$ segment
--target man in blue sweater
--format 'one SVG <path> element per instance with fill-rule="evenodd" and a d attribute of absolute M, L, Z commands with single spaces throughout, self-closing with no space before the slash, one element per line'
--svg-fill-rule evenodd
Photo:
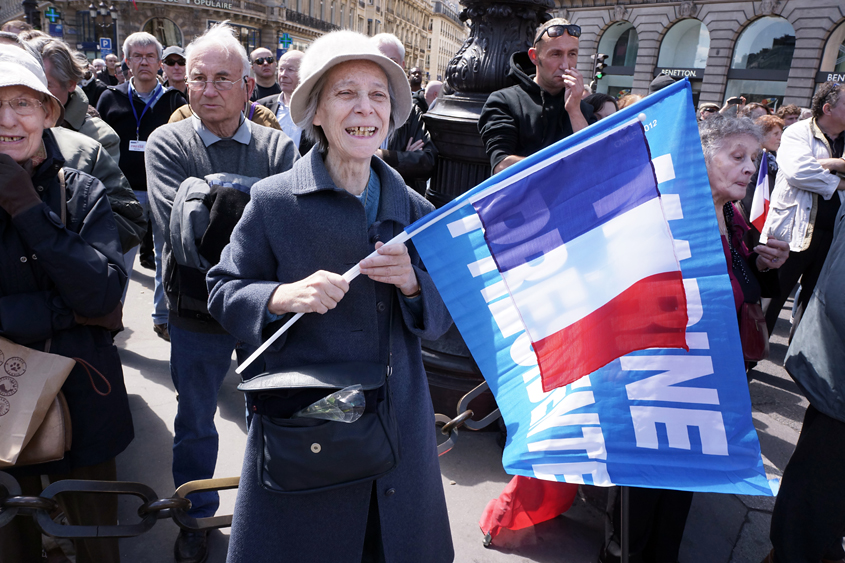
<path fill-rule="evenodd" d="M 213 477 L 218 451 L 218 437 L 214 422 L 219 389 L 229 368 L 236 341 L 208 314 L 205 272 L 215 265 L 249 199 L 249 190 L 253 182 L 289 170 L 298 154 L 295 144 L 279 130 L 252 125 L 242 114 L 252 86 L 246 52 L 227 25 L 215 25 L 186 48 L 188 86 L 193 117 L 161 127 L 150 136 L 146 149 L 147 177 L 153 217 L 164 233 L 163 264 L 171 343 L 171 374 L 179 399 L 173 449 L 173 474 L 176 487 L 188 481 Z M 204 561 L 207 555 L 207 533 L 181 531 L 175 546 L 175 561 L 196 563 Z M 216 492 L 192 495 L 190 515 L 197 518 L 213 516 L 220 501 Z M 198 214 L 205 214 L 203 233 L 197 233 L 190 221 Z M 191 194 L 204 194 L 195 199 Z"/>

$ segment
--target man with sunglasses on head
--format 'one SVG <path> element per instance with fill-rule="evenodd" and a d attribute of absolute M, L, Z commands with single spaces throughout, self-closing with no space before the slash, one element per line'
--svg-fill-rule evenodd
<path fill-rule="evenodd" d="M 250 59 L 255 81 L 255 88 L 249 101 L 257 101 L 268 96 L 281 94 L 281 88 L 277 81 L 277 64 L 275 58 L 267 48 L 260 47 L 251 53 Z"/>
<path fill-rule="evenodd" d="M 192 480 L 212 478 L 218 453 L 218 435 L 214 423 L 218 392 L 228 371 L 237 341 L 208 314 L 205 272 L 216 263 L 248 201 L 253 182 L 289 170 L 298 155 L 295 145 L 282 131 L 252 124 L 243 113 L 254 80 L 248 76 L 250 65 L 246 52 L 226 22 L 211 27 L 185 50 L 191 117 L 166 125 L 151 135 L 147 148 L 148 178 L 154 222 L 163 226 L 163 261 L 171 343 L 170 365 L 172 378 L 179 400 L 175 422 L 172 469 L 175 487 Z M 199 563 L 207 557 L 207 532 L 181 531 L 173 548 L 177 563 Z M 217 493 L 193 494 L 189 515 L 196 518 L 213 516 L 220 502 Z M 246 359 L 238 347 L 239 359 Z"/>
<path fill-rule="evenodd" d="M 187 95 L 186 70 L 186 63 L 183 48 L 176 46 L 171 46 L 164 49 L 161 65 L 161 69 L 165 77 L 164 86 L 173 88 L 180 91 L 183 95 Z"/>
<path fill-rule="evenodd" d="M 480 115 L 478 127 L 495 173 L 566 137 L 596 121 L 592 107 L 583 101 L 584 81 L 580 72 L 576 69 L 581 28 L 562 18 L 555 18 L 538 27 L 533 44 L 528 51 L 514 53 L 511 58 L 509 76 L 517 85 L 491 93 Z"/>

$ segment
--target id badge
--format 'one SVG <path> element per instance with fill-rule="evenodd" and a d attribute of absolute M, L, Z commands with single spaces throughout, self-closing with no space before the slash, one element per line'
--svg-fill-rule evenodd
<path fill-rule="evenodd" d="M 141 141 L 135 140 L 129 142 L 129 151 L 134 152 L 145 152 L 146 141 Z"/>

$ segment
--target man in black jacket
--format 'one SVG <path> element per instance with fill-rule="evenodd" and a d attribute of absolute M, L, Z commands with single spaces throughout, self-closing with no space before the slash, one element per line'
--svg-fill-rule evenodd
<path fill-rule="evenodd" d="M 432 176 L 437 155 L 437 150 L 428 133 L 422 119 L 423 113 L 418 106 L 414 104 L 408 120 L 384 141 L 381 148 L 376 151 L 376 155 L 400 174 L 408 186 L 425 197 L 427 180 Z M 382 54 L 404 68 L 405 64 L 404 58 L 405 54 L 404 46 L 393 34 L 381 33 L 371 39 Z"/>
<path fill-rule="evenodd" d="M 97 107 L 102 119 L 112 127 L 120 138 L 120 168 L 149 218 L 149 207 L 144 153 L 149 135 L 156 129 L 166 124 L 174 111 L 187 102 L 178 90 L 162 87 L 157 78 L 163 47 L 150 33 L 138 32 L 127 36 L 123 48 L 126 60 L 132 72 L 132 78 L 117 86 L 112 86 L 100 96 Z M 161 254 L 163 241 L 160 227 L 151 222 L 153 239 L 155 271 L 153 326 L 156 334 L 169 341 L 167 308 L 161 283 Z M 134 259 L 134 250 L 127 255 L 128 271 Z"/>
<path fill-rule="evenodd" d="M 584 83 L 581 73 L 576 69 L 581 28 L 562 18 L 554 18 L 539 27 L 535 35 L 534 46 L 526 52 L 517 52 L 511 58 L 509 76 L 517 85 L 491 93 L 481 113 L 478 125 L 494 174 L 534 153 L 586 127 L 596 121 L 592 108 L 583 101 Z"/>

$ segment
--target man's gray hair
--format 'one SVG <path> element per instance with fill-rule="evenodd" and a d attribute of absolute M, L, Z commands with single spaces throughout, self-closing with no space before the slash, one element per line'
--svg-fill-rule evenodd
<path fill-rule="evenodd" d="M 301 130 L 303 134 L 314 142 L 316 146 L 321 152 L 325 153 L 328 148 L 328 141 L 321 127 L 313 124 L 321 97 L 323 91 L 327 85 L 327 78 L 330 74 L 330 71 L 323 74 L 311 90 L 310 95 L 304 112 L 303 119 L 296 124 Z M 395 95 L 392 83 L 387 79 L 388 91 L 391 110 L 388 129 L 387 139 L 391 138 L 396 126 L 394 121 L 392 108 L 395 108 Z"/>
<path fill-rule="evenodd" d="M 234 28 L 231 27 L 228 20 L 227 20 L 214 25 L 206 30 L 203 34 L 193 40 L 185 49 L 186 67 L 186 72 L 190 75 L 192 64 L 192 55 L 197 49 L 206 48 L 215 48 L 226 53 L 229 57 L 236 56 L 241 60 L 242 70 L 242 76 L 248 76 L 250 69 L 250 62 L 245 49 L 236 36 Z"/>
<path fill-rule="evenodd" d="M 153 45 L 155 46 L 159 61 L 162 56 L 163 48 L 161 44 L 152 34 L 145 32 L 136 32 L 129 35 L 125 40 L 123 44 L 123 50 L 124 60 L 128 60 L 130 57 L 132 48 Z"/>
<path fill-rule="evenodd" d="M 5 31 L 0 31 L 0 43 L 14 45 L 19 47 L 28 53 L 34 58 L 43 66 L 43 62 L 40 53 L 31 45 L 25 41 L 17 34 Z"/>
<path fill-rule="evenodd" d="M 40 53 L 43 60 L 49 60 L 51 64 L 51 71 L 50 75 L 66 88 L 69 82 L 81 82 L 85 77 L 87 67 L 80 62 L 65 42 L 55 38 L 37 38 L 27 42 Z"/>
<path fill-rule="evenodd" d="M 104 65 L 106 64 L 104 59 L 98 58 L 96 58 L 91 61 L 92 66 L 93 65 L 97 65 L 95 64 L 100 63 Z"/>
<path fill-rule="evenodd" d="M 399 51 L 402 61 L 405 61 L 405 48 L 401 41 L 394 34 L 388 33 L 380 33 L 370 38 L 377 47 L 384 45 L 394 46 Z"/>
<path fill-rule="evenodd" d="M 749 118 L 745 117 L 736 118 L 721 116 L 717 116 L 712 118 L 699 122 L 699 130 L 705 161 L 709 164 L 714 156 L 723 148 L 727 140 L 734 137 L 745 135 L 755 138 L 759 144 L 763 141 L 762 129 Z"/>

